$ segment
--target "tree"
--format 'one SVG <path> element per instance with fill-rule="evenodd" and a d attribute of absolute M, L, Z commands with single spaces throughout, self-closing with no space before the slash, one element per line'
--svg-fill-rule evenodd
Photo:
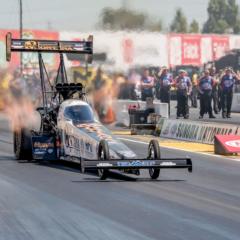
<path fill-rule="evenodd" d="M 160 20 L 156 22 L 154 22 L 150 21 L 146 22 L 146 29 L 150 31 L 160 31 L 158 32 L 162 31 L 163 27 L 162 21 Z"/>
<path fill-rule="evenodd" d="M 172 32 L 179 33 L 187 33 L 187 20 L 184 14 L 180 8 L 179 7 L 176 11 L 176 14 L 170 27 L 170 29 Z"/>
<path fill-rule="evenodd" d="M 199 25 L 197 21 L 195 20 L 193 20 L 190 25 L 189 28 L 189 33 L 199 33 Z"/>
<path fill-rule="evenodd" d="M 148 15 L 145 14 L 140 12 L 136 12 L 126 8 L 112 9 L 114 8 L 104 8 L 100 15 L 100 17 L 98 25 L 101 29 L 107 30 L 111 30 L 115 31 L 120 30 L 142 30 L 157 31 L 161 31 L 162 29 L 162 23 L 161 21 L 157 21 L 157 22 L 150 19 Z"/>
<path fill-rule="evenodd" d="M 238 33 L 240 32 L 239 21 L 240 23 L 239 14 L 239 7 L 235 0 L 210 0 L 209 2 L 207 12 L 208 10 L 208 18 L 203 27 L 203 33 L 220 33 L 218 34 L 227 33 Z"/>

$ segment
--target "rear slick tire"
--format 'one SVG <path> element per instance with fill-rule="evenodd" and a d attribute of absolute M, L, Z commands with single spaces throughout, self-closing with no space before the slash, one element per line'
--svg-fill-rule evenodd
<path fill-rule="evenodd" d="M 18 161 L 24 160 L 28 160 L 28 161 L 32 160 L 32 143 L 30 130 L 22 129 L 18 131 L 15 131 L 13 135 L 14 141 L 14 152 L 15 156 Z"/>
<path fill-rule="evenodd" d="M 98 159 L 99 161 L 110 160 L 110 158 L 109 147 L 106 141 L 105 140 L 101 140 L 99 144 L 98 151 Z M 109 170 L 105 169 L 98 169 L 98 173 L 100 180 L 104 180 L 108 177 L 109 173 Z"/>
<path fill-rule="evenodd" d="M 148 159 L 160 159 L 161 157 L 159 144 L 157 140 L 151 140 L 149 144 L 148 151 Z M 152 179 L 154 180 L 158 178 L 160 174 L 160 169 L 158 169 L 150 168 L 149 170 L 149 174 L 151 178 Z"/>

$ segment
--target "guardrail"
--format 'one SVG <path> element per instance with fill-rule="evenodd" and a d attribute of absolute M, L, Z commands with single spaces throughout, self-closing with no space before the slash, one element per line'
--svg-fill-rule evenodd
<path fill-rule="evenodd" d="M 240 113 L 240 93 L 234 93 L 233 95 L 232 110 L 233 112 L 237 112 Z"/>

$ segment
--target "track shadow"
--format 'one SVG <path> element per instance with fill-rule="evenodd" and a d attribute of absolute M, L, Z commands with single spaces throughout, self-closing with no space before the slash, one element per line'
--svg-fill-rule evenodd
<path fill-rule="evenodd" d="M 71 182 L 76 183 L 98 183 L 96 182 L 102 183 L 122 182 L 120 183 L 128 182 L 133 182 L 137 183 L 142 182 L 149 182 L 147 183 L 156 182 L 184 182 L 187 180 L 179 180 L 171 179 L 165 180 L 167 179 L 161 179 L 153 180 L 149 178 L 133 178 L 129 179 L 130 177 L 123 175 L 122 174 L 121 178 L 115 179 L 114 177 L 110 177 L 105 180 L 103 180 L 97 179 L 97 175 L 96 178 L 85 178 L 82 180 L 75 180 Z"/>
<path fill-rule="evenodd" d="M 149 177 L 150 178 L 141 178 L 141 176 L 130 175 L 126 175 L 125 173 L 114 171 L 110 171 L 109 174 L 108 178 L 105 180 L 101 180 L 99 179 L 97 174 L 97 170 L 89 170 L 84 173 L 84 175 L 88 175 L 90 177 L 84 177 L 80 180 L 74 180 L 71 182 L 76 183 L 94 183 L 99 182 L 103 183 L 112 182 L 182 182 L 186 180 L 172 179 L 159 179 L 153 180 Z M 80 164 L 78 163 L 70 162 L 61 160 L 53 161 L 42 161 L 40 162 L 36 161 L 31 161 L 23 160 L 18 162 L 20 163 L 18 164 L 35 164 L 44 167 L 57 169 L 63 171 L 67 171 L 77 173 L 81 173 Z M 13 161 L 14 160 L 16 161 L 14 157 L 5 157 L 4 155 L 4 160 L 8 159 L 9 160 Z M 0 157 L 0 162 L 1 160 L 1 155 Z"/>
<path fill-rule="evenodd" d="M 68 171 L 77 173 L 81 173 L 80 164 L 72 162 L 69 162 L 60 160 L 58 161 L 50 161 L 34 162 L 38 165 L 45 167 L 53 168 L 65 171 Z"/>
<path fill-rule="evenodd" d="M 97 178 L 88 178 L 86 177 L 81 180 L 75 180 L 71 182 L 75 183 L 79 183 L 104 182 L 102 183 L 111 182 L 183 182 L 187 180 L 171 179 L 158 179 L 154 180 L 149 177 L 150 178 L 141 178 L 141 176 L 138 177 L 127 175 L 123 173 L 113 171 L 115 172 L 109 172 L 109 175 L 107 179 L 106 180 L 102 180 L 98 179 L 97 173 L 92 173 L 86 172 L 86 174 L 90 174 L 95 176 Z"/>

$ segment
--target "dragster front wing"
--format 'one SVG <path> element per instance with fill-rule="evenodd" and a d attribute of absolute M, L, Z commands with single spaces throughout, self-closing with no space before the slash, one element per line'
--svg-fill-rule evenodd
<path fill-rule="evenodd" d="M 192 172 L 192 162 L 190 158 L 168 158 L 164 159 L 123 159 L 101 160 L 91 160 L 81 159 L 81 168 L 82 172 L 85 172 L 85 170 L 92 169 L 115 169 L 119 170 L 124 169 L 164 169 L 183 168 L 187 168 L 189 172 Z"/>

